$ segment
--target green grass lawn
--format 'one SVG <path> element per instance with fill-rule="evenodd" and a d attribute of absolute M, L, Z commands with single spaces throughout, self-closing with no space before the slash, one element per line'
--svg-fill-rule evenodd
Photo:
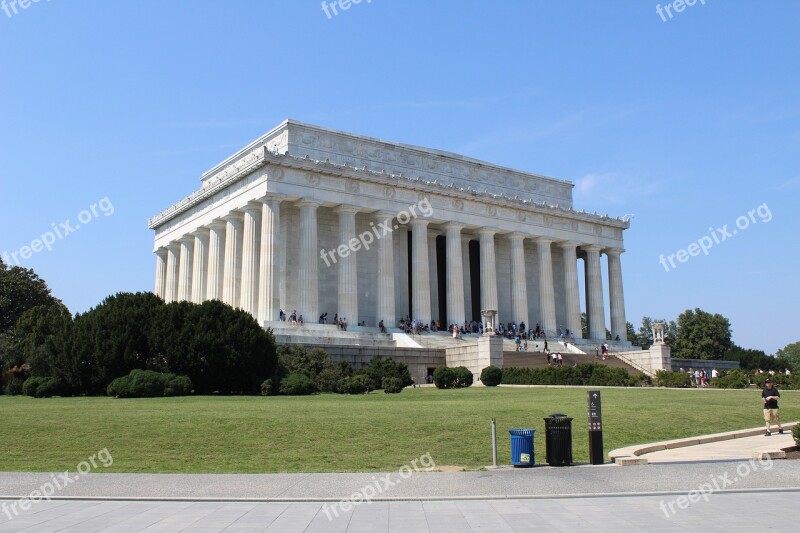
<path fill-rule="evenodd" d="M 536 463 L 544 462 L 544 416 L 558 411 L 573 416 L 573 444 L 575 461 L 588 462 L 586 389 L 475 388 L 459 390 L 408 389 L 395 396 L 378 391 L 365 396 L 319 395 L 307 397 L 197 397 L 149 399 L 71 398 L 39 399 L 0 396 L 0 471 L 74 471 L 79 462 L 106 447 L 114 458 L 113 466 L 102 471 L 128 472 L 221 473 L 392 471 L 429 451 L 438 466 L 455 465 L 476 468 L 491 464 L 490 419 L 497 418 L 500 463 L 510 463 L 509 427 L 534 427 Z M 760 391 L 625 389 L 602 389 L 605 452 L 627 445 L 762 425 Z M 781 409 L 784 421 L 800 420 L 800 392 L 785 391 Z"/>

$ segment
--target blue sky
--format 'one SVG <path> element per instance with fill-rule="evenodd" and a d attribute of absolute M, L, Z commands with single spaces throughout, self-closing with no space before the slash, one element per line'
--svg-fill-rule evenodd
<path fill-rule="evenodd" d="M 21 263 L 36 270 L 74 312 L 84 311 L 116 291 L 152 290 L 155 264 L 147 219 L 197 189 L 201 173 L 288 117 L 337 129 L 445 150 L 575 182 L 575 207 L 616 216 L 633 214 L 623 259 L 627 316 L 637 327 L 642 315 L 673 318 L 688 307 L 721 313 L 731 320 L 735 343 L 771 352 L 800 338 L 794 314 L 798 290 L 797 201 L 800 194 L 800 41 L 796 33 L 800 2 L 705 0 L 662 22 L 654 1 L 490 1 L 366 0 L 328 19 L 318 0 L 195 2 L 43 0 L 8 16 L 0 7 L 0 251 L 14 252 L 68 218 L 75 224 L 82 210 L 86 225 Z M 745 229 L 667 272 L 658 261 L 726 225 L 731 232 L 738 218 L 766 203 L 772 220 L 755 213 Z"/>

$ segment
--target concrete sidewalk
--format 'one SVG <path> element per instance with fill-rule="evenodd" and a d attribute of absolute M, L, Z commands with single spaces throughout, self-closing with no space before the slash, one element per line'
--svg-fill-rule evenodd
<path fill-rule="evenodd" d="M 785 457 L 784 449 L 796 446 L 792 434 L 792 428 L 799 423 L 792 422 L 783 425 L 784 433 L 779 435 L 777 428 L 773 427 L 772 436 L 766 437 L 764 427 L 746 429 L 687 438 L 636 445 L 609 451 L 609 457 L 618 464 L 623 465 L 696 461 L 712 461 L 762 459 L 762 458 L 781 459 Z"/>

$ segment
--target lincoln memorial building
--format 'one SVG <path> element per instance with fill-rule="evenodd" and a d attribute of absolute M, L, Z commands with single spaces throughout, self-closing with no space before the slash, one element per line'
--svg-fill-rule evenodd
<path fill-rule="evenodd" d="M 405 316 L 427 323 L 438 319 L 443 326 L 481 319 L 481 310 L 496 310 L 499 323 L 538 324 L 553 338 L 563 328 L 580 340 L 582 303 L 587 316 L 589 340 L 606 339 L 606 328 L 625 342 L 627 336 L 621 262 L 626 221 L 574 209 L 571 182 L 515 170 L 443 151 L 401 144 L 287 120 L 202 175 L 199 189 L 149 220 L 149 227 L 155 231 L 155 292 L 167 302 L 220 300 L 249 313 L 264 327 L 277 326 L 280 311 L 303 315 L 306 325 L 316 325 L 322 313 L 344 317 L 352 327 L 364 321 L 370 330 L 382 320 L 391 331 Z M 586 292 L 581 299 L 579 278 Z"/>

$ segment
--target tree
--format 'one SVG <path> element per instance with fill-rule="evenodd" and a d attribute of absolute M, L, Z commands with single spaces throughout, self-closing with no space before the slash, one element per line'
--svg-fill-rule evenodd
<path fill-rule="evenodd" d="M 9 268 L 0 258 L 0 334 L 9 334 L 17 321 L 24 312 L 39 305 L 63 305 L 60 301 L 52 296 L 50 290 L 45 281 L 40 278 L 32 269 L 27 269 L 17 266 Z"/>
<path fill-rule="evenodd" d="M 265 331 L 249 313 L 232 307 L 217 300 L 211 300 L 198 305 L 187 302 L 175 302 L 161 306 L 154 319 L 152 343 L 156 359 L 164 362 L 164 371 L 190 377 L 196 394 L 207 394 L 215 392 L 226 394 L 235 393 L 259 394 L 261 382 L 275 374 L 277 357 L 274 338 L 270 332 Z"/>
<path fill-rule="evenodd" d="M 634 344 L 638 344 L 638 337 L 635 330 L 633 325 L 629 322 L 626 322 L 626 336 L 628 341 Z"/>
<path fill-rule="evenodd" d="M 776 352 L 776 357 L 780 360 L 785 362 L 793 372 L 800 372 L 800 341 L 788 345 Z"/>
<path fill-rule="evenodd" d="M 760 350 L 748 349 L 743 348 L 737 345 L 733 345 L 725 354 L 723 359 L 726 360 L 738 361 L 741 369 L 750 370 L 760 369 L 763 370 L 782 370 L 785 365 L 781 365 L 779 361 Z"/>
<path fill-rule="evenodd" d="M 694 359 L 721 360 L 732 346 L 730 324 L 728 319 L 719 314 L 711 314 L 697 308 L 693 311 L 688 310 L 679 315 L 677 323 L 677 335 L 672 345 L 673 357 Z"/>

